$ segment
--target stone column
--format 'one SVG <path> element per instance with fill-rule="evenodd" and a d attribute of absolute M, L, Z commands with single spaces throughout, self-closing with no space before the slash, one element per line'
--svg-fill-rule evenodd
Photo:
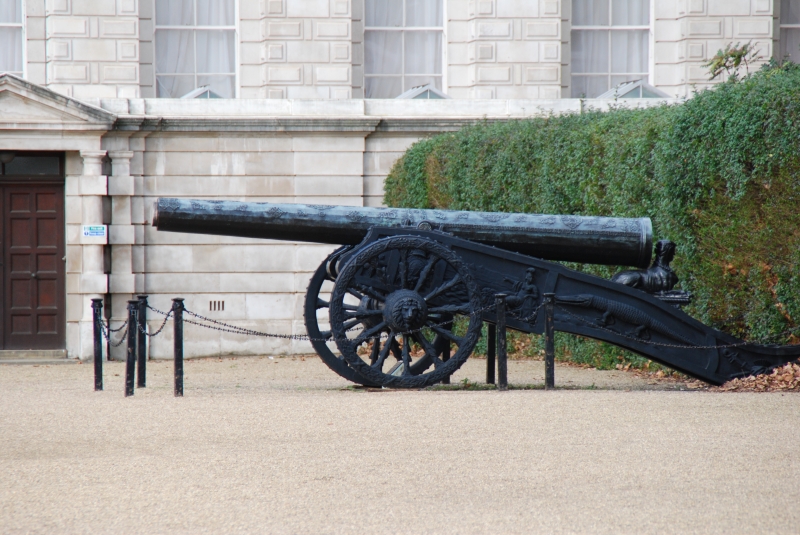
<path fill-rule="evenodd" d="M 92 336 L 92 312 L 90 307 L 92 298 L 101 298 L 106 294 L 108 286 L 104 262 L 104 243 L 93 243 L 82 236 L 81 225 L 104 225 L 103 212 L 103 198 L 107 193 L 107 177 L 103 175 L 102 160 L 105 156 L 106 151 L 81 151 L 80 155 L 83 160 L 83 170 L 82 175 L 67 185 L 67 196 L 79 196 L 82 215 L 80 225 L 70 225 L 68 232 L 68 245 L 80 244 L 81 268 L 79 274 L 68 275 L 68 294 L 73 293 L 79 294 L 82 302 L 78 345 L 71 348 L 78 353 L 73 355 L 83 359 L 91 358 L 93 353 Z"/>
<path fill-rule="evenodd" d="M 109 246 L 111 250 L 111 271 L 109 277 L 109 291 L 111 295 L 111 318 L 114 323 L 125 321 L 127 300 L 131 299 L 136 290 L 132 264 L 132 246 L 135 242 L 135 235 L 131 215 L 131 200 L 134 193 L 134 180 L 130 173 L 130 163 L 134 153 L 130 151 L 109 151 L 113 171 L 108 181 L 108 193 L 112 201 L 111 222 L 109 229 Z M 125 349 L 121 346 L 112 349 L 112 357 L 121 357 Z"/>

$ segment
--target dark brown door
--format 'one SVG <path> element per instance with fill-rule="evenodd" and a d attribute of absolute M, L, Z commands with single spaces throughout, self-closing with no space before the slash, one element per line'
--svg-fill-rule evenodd
<path fill-rule="evenodd" d="M 2 349 L 59 349 L 64 347 L 65 337 L 65 301 L 64 190 L 62 185 L 28 183 L 13 185 L 0 183 L 0 192 L 2 196 L 2 234 L 0 238 L 2 247 L 2 289 L 0 295 L 2 302 Z"/>

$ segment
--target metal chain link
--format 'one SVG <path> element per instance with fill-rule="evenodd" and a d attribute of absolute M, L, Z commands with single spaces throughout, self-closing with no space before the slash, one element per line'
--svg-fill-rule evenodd
<path fill-rule="evenodd" d="M 137 321 L 137 327 L 138 331 L 142 333 L 151 338 L 156 336 L 160 334 L 166 325 L 166 324 L 170 317 L 173 313 L 172 309 L 170 312 L 166 314 L 164 319 L 161 325 L 155 332 L 151 333 L 147 333 L 145 328 L 143 328 Z"/>
<path fill-rule="evenodd" d="M 208 325 L 190 320 L 184 320 L 185 322 L 218 331 L 274 338 L 286 339 L 296 341 L 325 342 L 337 342 L 338 340 L 331 337 L 325 338 L 314 338 L 307 335 L 291 335 L 272 333 L 266 333 L 240 327 L 202 316 L 187 309 L 183 309 L 186 313 L 201 320 L 220 326 L 220 327 Z M 452 323 L 456 319 L 451 319 L 434 325 L 426 326 L 406 332 L 395 333 L 395 336 L 408 335 L 418 333 L 427 328 L 438 327 L 442 327 Z M 494 308 L 494 304 L 473 312 L 468 315 L 470 316 L 477 315 Z M 369 337 L 370 340 L 375 338 L 388 339 L 388 333 L 381 333 L 380 336 Z M 358 327 L 354 327 L 346 332 L 356 331 Z M 352 339 L 346 339 L 340 341 L 352 341 Z"/>
<path fill-rule="evenodd" d="M 525 317 L 521 317 L 517 316 L 512 313 L 511 316 L 512 318 L 525 323 L 533 324 L 537 321 L 539 311 L 545 306 L 544 301 L 537 309 L 533 311 L 533 313 Z"/>
<path fill-rule="evenodd" d="M 167 315 L 172 314 L 173 310 L 171 308 L 170 312 L 165 312 L 155 308 L 148 304 L 147 303 L 147 308 L 150 310 L 155 312 L 161 315 Z"/>
<path fill-rule="evenodd" d="M 126 321 L 120 328 L 113 330 L 107 327 L 104 321 L 100 322 L 102 336 L 103 335 L 109 343 L 111 347 L 118 347 L 126 340 L 128 332 L 127 326 L 128 322 Z M 116 343 L 111 340 L 111 333 L 119 331 L 124 328 L 125 329 L 120 338 Z"/>
<path fill-rule="evenodd" d="M 127 326 L 128 322 L 127 318 L 125 321 L 119 328 L 115 329 L 110 328 L 110 324 L 106 324 L 102 319 L 101 322 L 104 326 L 109 332 L 110 333 L 118 332 Z"/>

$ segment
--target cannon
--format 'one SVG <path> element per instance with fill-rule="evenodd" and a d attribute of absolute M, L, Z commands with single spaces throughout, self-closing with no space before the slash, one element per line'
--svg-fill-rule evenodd
<path fill-rule="evenodd" d="M 650 266 L 653 249 L 652 225 L 648 218 L 627 218 L 289 204 L 162 198 L 156 200 L 152 225 L 159 230 L 341 245 L 313 273 L 305 296 L 304 317 L 309 340 L 323 361 L 343 378 L 365 385 L 415 389 L 445 381 L 468 359 L 480 338 L 483 322 L 496 323 L 495 295 L 507 294 L 506 327 L 527 333 L 543 334 L 545 317 L 540 313 L 545 295 L 553 295 L 555 330 L 601 340 L 641 355 L 715 386 L 737 377 L 763 373 L 800 357 L 800 346 L 760 345 L 744 341 L 700 323 L 679 308 L 690 300 L 690 294 L 673 288 L 678 280 L 670 265 L 676 246 L 665 239 L 655 243 L 656 257 Z M 609 280 L 570 269 L 559 261 L 639 267 L 619 273 Z"/>

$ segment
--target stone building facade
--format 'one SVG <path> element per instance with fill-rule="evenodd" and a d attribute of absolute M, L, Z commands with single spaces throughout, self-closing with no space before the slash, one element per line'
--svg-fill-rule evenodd
<path fill-rule="evenodd" d="M 331 248 L 323 246 L 155 232 L 150 225 L 153 199 L 164 196 L 355 205 L 380 205 L 385 175 L 406 148 L 421 137 L 456 129 L 479 120 L 505 120 L 609 106 L 609 102 L 580 98 L 626 79 L 641 78 L 678 100 L 710 83 L 703 62 L 726 44 L 752 41 L 763 57 L 795 55 L 800 31 L 800 0 L 397 0 L 182 0 L 0 0 L 0 73 L 0 116 L 0 215 L 3 219 L 0 350 L 66 350 L 70 357 L 91 357 L 91 298 L 104 297 L 112 327 L 122 323 L 128 298 L 147 292 L 154 307 L 166 310 L 171 297 L 185 296 L 187 308 L 238 325 L 287 334 L 303 332 L 301 303 L 308 277 Z M 305 344 L 196 330 L 189 326 L 187 356 L 311 351 Z M 452 98 L 445 100 L 410 100 L 390 98 L 418 83 L 429 83 Z M 167 332 L 150 347 L 153 357 L 170 356 L 170 336 Z M 654 99 L 615 103 L 637 107 L 664 101 Z M 222 98 L 176 98 L 194 93 Z"/>

